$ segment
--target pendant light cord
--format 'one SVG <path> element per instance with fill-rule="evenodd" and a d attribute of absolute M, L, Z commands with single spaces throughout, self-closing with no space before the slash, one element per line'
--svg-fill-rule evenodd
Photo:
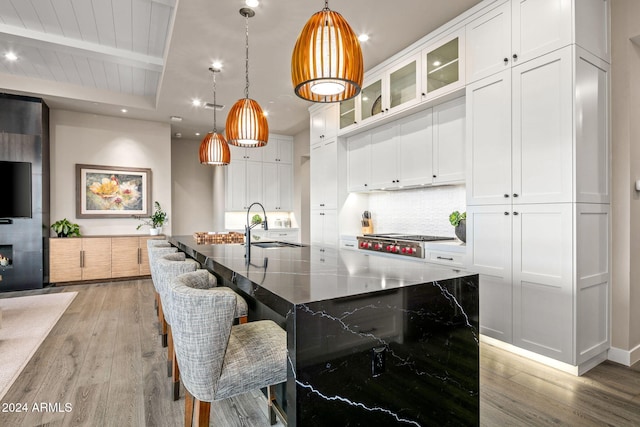
<path fill-rule="evenodd" d="M 246 79 L 245 96 L 248 100 L 249 96 L 249 24 L 248 26 L 249 19 L 249 15 L 245 13 L 246 29 L 246 46 L 245 44 L 246 50 L 246 64 L 245 62 L 246 70 Z"/>
<path fill-rule="evenodd" d="M 216 112 L 217 108 L 216 95 L 216 78 L 215 73 L 216 75 L 216 70 L 212 68 L 211 70 L 213 75 L 213 95 L 214 107 L 213 105 L 214 113 L 214 119 L 213 134 L 217 133 L 217 127 L 216 123 L 217 121 Z"/>

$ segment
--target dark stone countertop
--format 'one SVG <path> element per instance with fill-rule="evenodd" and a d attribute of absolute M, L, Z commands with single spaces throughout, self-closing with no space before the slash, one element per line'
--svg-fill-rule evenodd
<path fill-rule="evenodd" d="M 214 269 L 225 268 L 231 271 L 292 304 L 302 304 L 358 295 L 467 276 L 473 274 L 468 272 L 426 263 L 419 260 L 396 258 L 371 254 L 353 250 L 325 248 L 311 245 L 299 248 L 272 248 L 266 249 L 253 246 L 251 250 L 251 262 L 248 266 L 245 260 L 245 248 L 243 244 L 197 244 L 196 239 L 191 236 L 172 236 L 170 241 L 205 265 L 213 265 Z"/>

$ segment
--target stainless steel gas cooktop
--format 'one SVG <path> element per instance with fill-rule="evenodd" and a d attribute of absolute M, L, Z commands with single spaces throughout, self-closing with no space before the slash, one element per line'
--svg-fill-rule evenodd
<path fill-rule="evenodd" d="M 398 233 L 389 233 L 387 234 L 367 234 L 357 237 L 359 249 L 392 254 L 408 256 L 418 258 L 425 258 L 424 242 L 455 240 L 455 238 L 450 237 L 423 235 L 410 235 Z"/>

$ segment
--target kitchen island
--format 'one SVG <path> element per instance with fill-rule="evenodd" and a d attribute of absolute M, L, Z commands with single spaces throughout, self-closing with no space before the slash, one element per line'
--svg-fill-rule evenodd
<path fill-rule="evenodd" d="M 249 320 L 272 319 L 286 330 L 289 361 L 289 377 L 278 398 L 291 426 L 362 425 L 479 425 L 478 275 L 433 265 L 416 260 L 396 259 L 349 250 L 324 248 L 315 246 L 271 248 L 252 247 L 249 263 L 245 257 L 245 246 L 240 244 L 199 244 L 192 236 L 174 236 L 169 241 L 214 273 L 221 283 L 234 289 L 247 299 L 250 309 Z"/>

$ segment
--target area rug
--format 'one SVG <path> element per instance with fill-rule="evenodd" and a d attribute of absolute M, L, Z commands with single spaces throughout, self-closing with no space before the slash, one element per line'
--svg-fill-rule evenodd
<path fill-rule="evenodd" d="M 2 310 L 2 321 L 0 329 L 0 401 L 2 399 L 57 322 L 76 296 L 78 292 L 63 292 L 46 294 L 0 299 L 0 310 Z"/>

